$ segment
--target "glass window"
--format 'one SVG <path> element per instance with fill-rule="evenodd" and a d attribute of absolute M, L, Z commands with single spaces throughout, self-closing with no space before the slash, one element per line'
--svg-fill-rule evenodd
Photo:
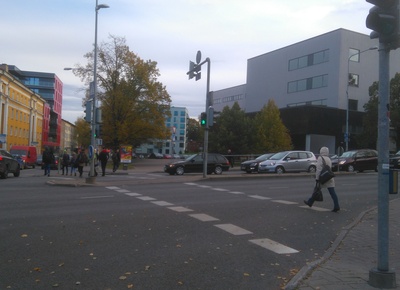
<path fill-rule="evenodd" d="M 299 58 L 298 63 L 298 68 L 303 68 L 308 66 L 308 56 L 304 56 L 304 57 Z"/>
<path fill-rule="evenodd" d="M 298 58 L 290 60 L 289 61 L 289 71 L 294 70 L 298 68 Z"/>
<path fill-rule="evenodd" d="M 307 79 L 303 79 L 305 80 L 299 80 L 297 83 L 297 91 L 302 91 L 307 90 Z"/>
<path fill-rule="evenodd" d="M 360 51 L 358 49 L 354 49 L 350 48 L 349 51 L 349 61 L 359 62 L 360 55 Z"/>

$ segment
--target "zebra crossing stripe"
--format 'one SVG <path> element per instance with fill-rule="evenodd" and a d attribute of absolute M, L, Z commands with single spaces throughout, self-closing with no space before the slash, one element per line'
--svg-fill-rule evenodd
<path fill-rule="evenodd" d="M 220 219 L 213 217 L 209 215 L 200 213 L 201 214 L 192 214 L 188 215 L 190 216 L 204 222 L 217 221 Z"/>
<path fill-rule="evenodd" d="M 292 254 L 300 252 L 296 250 L 274 241 L 266 238 L 262 238 L 264 239 L 257 239 L 249 240 L 249 242 L 250 242 L 257 245 L 274 252 L 278 254 Z"/>
<path fill-rule="evenodd" d="M 213 225 L 233 235 L 242 235 L 253 234 L 253 233 L 249 231 L 239 227 L 232 224 L 216 224 L 218 225 Z"/>

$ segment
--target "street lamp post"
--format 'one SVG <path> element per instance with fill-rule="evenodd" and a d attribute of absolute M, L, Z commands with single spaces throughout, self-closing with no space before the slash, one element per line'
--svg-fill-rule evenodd
<path fill-rule="evenodd" d="M 98 10 L 102 9 L 103 8 L 109 8 L 109 6 L 104 4 L 98 4 L 98 0 L 96 0 L 95 13 L 95 34 L 94 53 L 93 76 L 93 90 L 92 107 L 92 111 L 91 134 L 91 139 L 92 153 L 90 165 L 90 177 L 93 178 L 95 177 L 95 173 L 94 150 L 96 146 L 95 142 L 96 118 L 96 109 L 97 87 L 97 32 L 98 14 Z"/>
<path fill-rule="evenodd" d="M 349 93 L 348 93 L 350 81 L 349 78 L 350 71 L 349 70 L 349 66 L 351 58 L 367 51 L 379 49 L 375 46 L 362 51 L 356 53 L 349 56 L 347 62 L 347 80 L 346 95 L 347 99 L 346 114 L 346 120 L 345 139 L 345 151 L 347 151 L 350 149 L 348 148 L 349 142 Z"/>

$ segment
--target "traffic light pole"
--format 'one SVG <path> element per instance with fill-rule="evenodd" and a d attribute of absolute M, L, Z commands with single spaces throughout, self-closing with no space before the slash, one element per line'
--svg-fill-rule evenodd
<path fill-rule="evenodd" d="M 208 142 L 209 126 L 210 126 L 209 122 L 206 122 L 204 136 L 203 165 L 203 178 L 207 178 L 207 173 L 208 153 Z M 207 59 L 203 62 L 207 62 L 207 80 L 206 97 L 206 101 L 205 112 L 208 113 L 208 109 L 211 102 L 210 99 L 210 58 L 205 58 Z"/>
<path fill-rule="evenodd" d="M 378 237 L 378 253 L 377 268 L 370 269 L 369 276 L 369 284 L 374 287 L 379 288 L 396 288 L 396 283 L 395 272 L 389 270 L 389 263 L 388 261 L 389 253 L 389 177 L 389 107 L 390 100 L 389 93 L 389 66 L 390 46 L 385 43 L 380 43 L 379 50 L 379 92 L 378 115 Z"/>

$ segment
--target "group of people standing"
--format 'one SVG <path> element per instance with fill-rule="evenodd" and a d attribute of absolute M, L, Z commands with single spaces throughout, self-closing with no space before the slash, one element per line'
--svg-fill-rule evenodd
<path fill-rule="evenodd" d="M 60 159 L 62 175 L 68 175 L 70 170 L 70 176 L 77 176 L 77 170 L 81 178 L 83 174 L 83 167 L 89 163 L 89 159 L 83 147 L 76 152 L 72 152 L 70 156 L 65 149 Z M 107 163 L 110 158 L 109 150 L 103 148 L 99 154 L 96 151 L 94 160 L 95 164 L 95 174 L 97 177 L 96 166 L 100 161 L 102 173 L 102 176 L 105 176 Z M 43 153 L 44 175 L 50 176 L 51 165 L 55 163 L 55 157 L 52 151 L 47 147 Z M 115 172 L 119 167 L 121 161 L 121 157 L 118 149 L 112 152 L 111 157 L 113 164 L 113 172 Z"/>

